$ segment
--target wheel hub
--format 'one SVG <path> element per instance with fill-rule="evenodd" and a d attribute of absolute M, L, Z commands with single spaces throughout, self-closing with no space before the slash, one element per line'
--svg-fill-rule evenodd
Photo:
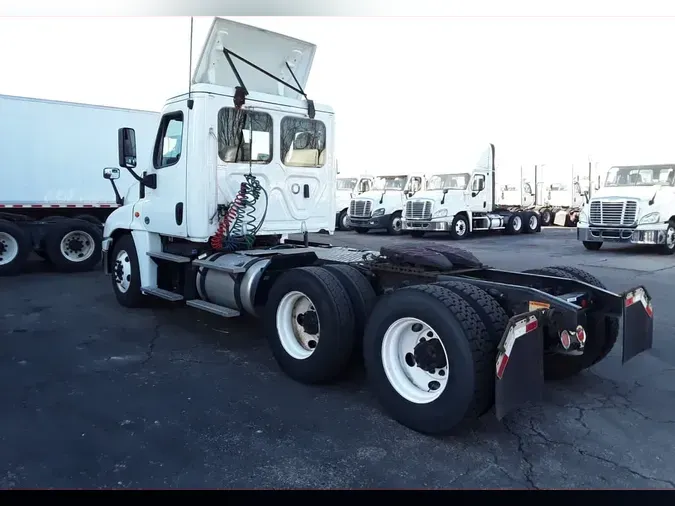
<path fill-rule="evenodd" d="M 319 320 L 316 311 L 309 311 L 302 313 L 298 314 L 296 318 L 297 323 L 300 325 L 307 334 L 315 335 L 319 333 Z"/>
<path fill-rule="evenodd" d="M 73 238 L 68 241 L 67 246 L 71 251 L 75 253 L 79 253 L 83 250 L 85 246 L 83 242 L 80 238 Z"/>
<path fill-rule="evenodd" d="M 7 250 L 7 246 L 5 244 L 3 240 L 0 240 L 0 255 L 4 254 Z"/>
<path fill-rule="evenodd" d="M 445 353 L 441 341 L 437 338 L 429 339 L 421 338 L 420 342 L 415 347 L 412 354 L 415 362 L 418 367 L 426 372 L 433 374 L 435 373 L 437 369 L 442 369 L 448 365 L 445 357 Z"/>
<path fill-rule="evenodd" d="M 114 270 L 113 270 L 115 277 L 115 279 L 118 283 L 122 281 L 124 276 L 124 268 L 122 264 L 121 260 L 116 260 Z"/>

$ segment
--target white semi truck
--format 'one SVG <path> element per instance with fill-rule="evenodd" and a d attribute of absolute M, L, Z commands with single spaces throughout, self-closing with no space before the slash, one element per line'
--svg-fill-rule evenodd
<path fill-rule="evenodd" d="M 430 177 L 426 190 L 418 193 L 407 200 L 403 217 L 403 229 L 415 237 L 420 237 L 429 232 L 446 232 L 454 239 L 464 239 L 476 231 L 504 230 L 507 234 L 536 233 L 541 231 L 539 214 L 535 211 L 525 210 L 512 211 L 496 205 L 495 184 L 494 146 L 490 144 L 471 173 L 439 174 Z"/>
<path fill-rule="evenodd" d="M 593 196 L 580 212 L 577 228 L 577 239 L 581 241 L 587 250 L 598 251 L 605 242 L 612 243 L 651 245 L 658 249 L 659 253 L 670 255 L 675 253 L 675 164 L 660 164 L 658 165 L 624 165 L 611 167 L 607 173 L 604 185 L 596 190 Z"/>
<path fill-rule="evenodd" d="M 362 235 L 372 229 L 384 229 L 391 235 L 399 235 L 403 234 L 402 221 L 403 210 L 409 198 L 426 187 L 426 176 L 422 174 L 379 175 L 375 177 L 370 190 L 351 200 L 347 216 L 349 226 Z"/>
<path fill-rule="evenodd" d="M 3 141 L 3 159 L 0 177 L 0 275 L 18 274 L 33 251 L 62 271 L 79 271 L 91 269 L 100 263 L 102 224 L 110 213 L 121 204 L 135 182 L 131 174 L 125 174 L 119 183 L 120 199 L 114 199 L 109 186 L 100 176 L 100 166 L 116 159 L 116 150 L 109 142 L 121 126 L 130 125 L 137 131 L 139 142 L 151 143 L 156 133 L 160 113 L 136 110 L 0 95 L 0 137 Z M 150 161 L 150 153 L 144 153 L 139 161 L 143 163 Z"/>
<path fill-rule="evenodd" d="M 132 309 L 155 297 L 229 318 L 245 314 L 261 317 L 273 355 L 284 373 L 303 383 L 329 382 L 342 373 L 353 359 L 364 359 L 371 388 L 388 413 L 400 422 L 422 433 L 443 433 L 494 408 L 498 419 L 524 402 L 541 399 L 544 379 L 569 377 L 603 359 L 621 337 L 626 360 L 650 347 L 653 330 L 651 303 L 643 286 L 624 294 L 610 293 L 596 277 L 572 267 L 558 267 L 523 273 L 489 269 L 470 253 L 447 245 L 413 246 L 394 242 L 377 252 L 310 243 L 308 233 L 335 229 L 334 113 L 329 106 L 313 103 L 304 92 L 315 50 L 313 44 L 221 19 L 215 19 L 188 92 L 166 101 L 155 141 L 139 147 L 153 156 L 149 164 L 139 169 L 134 129 L 121 128 L 118 138 L 118 165 L 141 179 L 140 188 L 106 219 L 103 242 L 104 262 L 117 302 Z M 121 168 L 106 167 L 103 176 L 115 184 Z M 283 239 L 284 234 L 304 233 L 302 241 Z M 625 308 L 627 301 L 641 301 Z"/>
<path fill-rule="evenodd" d="M 350 203 L 354 197 L 370 190 L 374 179 L 370 176 L 360 176 L 358 177 L 341 177 L 337 179 L 336 186 L 336 228 L 345 231 L 350 229 L 347 216 Z"/>

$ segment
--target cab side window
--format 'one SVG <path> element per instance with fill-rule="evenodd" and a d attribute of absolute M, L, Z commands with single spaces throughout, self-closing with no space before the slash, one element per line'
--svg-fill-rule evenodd
<path fill-rule="evenodd" d="M 288 116 L 281 119 L 281 156 L 284 165 L 296 167 L 323 167 L 325 163 L 326 145 L 326 128 L 323 122 L 311 119 Z"/>
<path fill-rule="evenodd" d="M 473 180 L 472 185 L 472 191 L 474 192 L 478 192 L 485 188 L 485 176 L 483 175 L 476 175 Z"/>
<path fill-rule="evenodd" d="M 153 166 L 157 169 L 168 167 L 177 164 L 180 159 L 182 151 L 183 123 L 183 113 L 180 111 L 167 114 L 161 120 L 155 145 L 153 156 Z"/>
<path fill-rule="evenodd" d="M 218 152 L 220 160 L 230 163 L 244 163 L 267 164 L 272 161 L 273 145 L 272 127 L 274 122 L 268 113 L 225 107 L 218 112 Z"/>

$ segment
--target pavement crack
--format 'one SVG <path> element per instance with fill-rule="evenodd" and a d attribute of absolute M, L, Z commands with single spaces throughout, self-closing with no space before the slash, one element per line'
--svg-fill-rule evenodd
<path fill-rule="evenodd" d="M 615 467 L 626 471 L 640 478 L 650 481 L 666 484 L 675 489 L 675 482 L 673 481 L 657 478 L 643 474 L 625 465 L 620 464 L 615 462 L 610 459 L 593 454 L 586 451 L 582 449 L 575 449 L 579 454 L 583 456 L 592 458 L 601 461 L 611 465 Z"/>
<path fill-rule="evenodd" d="M 516 439 L 518 447 L 517 449 L 523 461 L 526 465 L 526 469 L 523 474 L 526 481 L 530 488 L 537 490 L 540 488 L 534 483 L 533 475 L 534 471 L 534 464 L 530 461 L 525 448 L 525 444 L 524 437 L 515 430 L 511 425 L 511 424 L 505 421 L 504 425 L 510 434 L 511 433 Z"/>
<path fill-rule="evenodd" d="M 143 365 L 149 362 L 153 357 L 154 350 L 157 340 L 161 337 L 160 330 L 161 324 L 156 324 L 154 330 L 154 334 L 148 345 L 146 353 L 146 358 L 140 363 Z"/>

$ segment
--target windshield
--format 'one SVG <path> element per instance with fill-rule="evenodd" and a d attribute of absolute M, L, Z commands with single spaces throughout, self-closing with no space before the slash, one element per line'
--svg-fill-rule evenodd
<path fill-rule="evenodd" d="M 640 166 L 618 167 L 612 167 L 608 172 L 605 183 L 605 187 L 648 186 L 652 186 L 658 184 L 672 185 L 675 174 L 675 166 Z"/>
<path fill-rule="evenodd" d="M 373 186 L 374 190 L 400 190 L 402 191 L 405 187 L 407 182 L 408 176 L 381 176 L 375 178 Z"/>
<path fill-rule="evenodd" d="M 340 190 L 353 190 L 355 187 L 357 183 L 357 179 L 355 178 L 338 178 L 337 181 L 337 189 Z"/>
<path fill-rule="evenodd" d="M 429 178 L 427 185 L 427 190 L 435 190 L 452 189 L 463 190 L 467 188 L 470 177 L 470 174 L 466 173 L 460 173 L 458 174 L 444 174 L 434 175 Z"/>

